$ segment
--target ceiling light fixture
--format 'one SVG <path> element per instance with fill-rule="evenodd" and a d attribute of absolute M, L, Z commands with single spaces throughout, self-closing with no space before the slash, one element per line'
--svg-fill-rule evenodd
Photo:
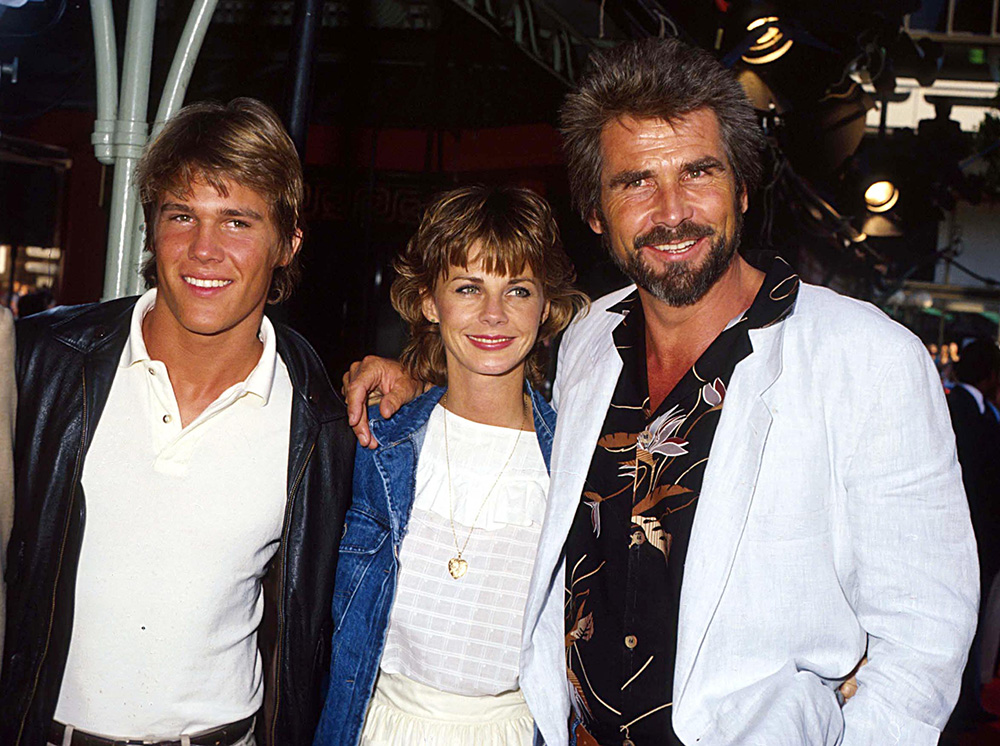
<path fill-rule="evenodd" d="M 775 61 L 784 55 L 793 46 L 793 41 L 785 35 L 777 24 L 779 20 L 777 16 L 766 16 L 755 19 L 747 25 L 747 32 L 754 32 L 764 27 L 760 34 L 741 59 L 748 64 L 761 65 Z"/>
<path fill-rule="evenodd" d="M 893 208 L 899 199 L 899 191 L 892 181 L 886 180 L 879 180 L 869 185 L 864 192 L 864 197 L 868 210 L 875 213 L 882 213 L 887 212 Z"/>

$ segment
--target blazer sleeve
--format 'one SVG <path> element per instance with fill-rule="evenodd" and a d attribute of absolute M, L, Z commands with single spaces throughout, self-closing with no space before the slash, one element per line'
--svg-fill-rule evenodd
<path fill-rule="evenodd" d="M 868 663 L 857 672 L 858 692 L 843 708 L 844 726 L 843 746 L 892 744 L 935 745 L 958 696 L 961 677 L 976 624 L 979 588 L 976 549 L 947 407 L 937 372 L 919 340 L 909 336 L 866 384 L 867 416 L 858 430 L 857 445 L 843 468 L 855 579 L 846 589 L 858 619 L 868 634 Z"/>
<path fill-rule="evenodd" d="M 13 521 L 13 460 L 12 449 L 16 390 L 14 370 L 14 339 L 13 322 L 10 312 L 4 308 L 0 308 L 0 661 L 2 661 L 2 650 L 5 631 L 6 603 L 6 591 L 3 579 L 6 573 L 6 552 Z"/>

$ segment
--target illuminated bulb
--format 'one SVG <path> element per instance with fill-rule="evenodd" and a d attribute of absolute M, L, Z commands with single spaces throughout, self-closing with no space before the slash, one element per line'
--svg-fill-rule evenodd
<path fill-rule="evenodd" d="M 864 197 L 869 210 L 876 213 L 888 212 L 896 203 L 899 197 L 899 191 L 892 182 L 886 180 L 883 180 L 872 183 L 865 191 Z"/>
<path fill-rule="evenodd" d="M 778 21 L 778 17 L 774 16 L 770 16 L 766 17 L 762 17 L 754 20 L 748 24 L 747 29 L 749 32 L 767 23 L 775 23 Z"/>
<path fill-rule="evenodd" d="M 760 65 L 769 63 L 781 57 L 790 49 L 793 43 L 791 39 L 786 39 L 780 29 L 773 25 L 765 29 L 748 51 L 741 59 L 750 64 Z M 766 24 L 776 24 L 779 19 L 775 16 L 756 18 L 747 27 L 747 31 L 753 31 Z"/>

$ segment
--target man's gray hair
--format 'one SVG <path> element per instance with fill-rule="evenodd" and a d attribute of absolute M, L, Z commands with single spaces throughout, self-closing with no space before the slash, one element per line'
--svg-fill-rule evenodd
<path fill-rule="evenodd" d="M 585 221 L 595 214 L 600 214 L 601 132 L 606 125 L 626 115 L 639 119 L 658 118 L 670 122 L 704 107 L 715 113 L 726 153 L 736 181 L 737 189 L 749 195 L 756 190 L 762 175 L 761 155 L 765 141 L 753 107 L 735 76 L 704 50 L 690 46 L 676 39 L 668 38 L 626 42 L 612 49 L 592 54 L 590 67 L 576 91 L 568 95 L 561 109 L 561 126 L 574 204 Z"/>

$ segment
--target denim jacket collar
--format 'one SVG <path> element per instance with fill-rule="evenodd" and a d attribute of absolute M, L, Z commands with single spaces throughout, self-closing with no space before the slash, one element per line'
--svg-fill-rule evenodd
<path fill-rule="evenodd" d="M 446 391 L 444 387 L 436 386 L 402 407 L 397 415 L 385 420 L 378 414 L 378 405 L 369 406 L 369 425 L 371 432 L 382 448 L 394 445 L 423 429 L 430 417 L 431 413 Z M 556 415 L 550 404 L 530 384 L 526 384 L 526 389 L 531 397 L 532 403 L 534 426 L 547 469 L 550 467 L 551 450 L 555 427 Z M 422 437 L 418 436 L 418 448 L 422 443 Z"/>

